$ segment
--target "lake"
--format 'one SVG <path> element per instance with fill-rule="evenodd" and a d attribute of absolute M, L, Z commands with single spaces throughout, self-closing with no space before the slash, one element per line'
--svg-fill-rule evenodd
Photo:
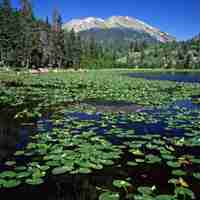
<path fill-rule="evenodd" d="M 128 76 L 135 78 L 143 78 L 149 80 L 165 80 L 172 81 L 183 82 L 196 83 L 200 83 L 200 72 L 194 72 L 196 71 L 190 72 L 175 72 L 171 71 L 163 72 L 153 72 L 147 71 L 149 72 L 139 72 L 129 73 Z"/>
<path fill-rule="evenodd" d="M 59 98 L 64 98 L 63 94 L 71 92 L 74 97 L 83 96 L 83 100 L 74 100 L 72 105 L 64 106 L 60 110 L 51 109 L 31 122 L 23 119 L 17 121 L 12 117 L 6 119 L 7 113 L 2 111 L 0 121 L 0 195 L 9 200 L 13 195 L 21 199 L 36 199 L 69 200 L 105 200 L 112 199 L 135 200 L 148 198 L 161 200 L 165 198 L 175 200 L 200 199 L 200 185 L 199 181 L 200 175 L 200 123 L 200 105 L 192 100 L 199 95 L 198 91 L 200 78 L 196 73 L 175 73 L 167 72 L 129 73 L 126 79 L 125 73 L 117 72 L 112 74 L 102 73 L 103 79 L 96 80 L 96 74 L 81 74 L 81 80 L 75 73 L 73 80 L 77 80 L 77 84 L 69 85 L 69 78 L 57 74 L 56 81 L 66 79 L 58 93 Z M 36 89 L 32 88 L 37 81 L 33 76 L 31 86 L 18 89 L 21 94 L 24 90 L 39 95 L 43 90 L 42 96 L 49 91 L 44 91 L 46 78 L 41 76 L 39 82 L 45 84 Z M 51 95 L 57 93 L 56 84 L 54 88 L 49 90 Z M 8 91 L 14 88 L 7 88 Z M 48 87 L 50 82 L 48 77 Z"/>

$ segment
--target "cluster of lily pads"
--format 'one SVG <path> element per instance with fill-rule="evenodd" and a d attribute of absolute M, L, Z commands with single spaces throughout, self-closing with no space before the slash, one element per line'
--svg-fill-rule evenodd
<path fill-rule="evenodd" d="M 26 75 L 19 77 L 9 74 L 4 80 L 0 89 L 0 106 L 23 107 L 14 117 L 18 118 L 40 116 L 37 122 L 37 131 L 25 148 L 17 150 L 13 156 L 4 163 L 4 170 L 0 171 L 0 189 L 21 187 L 25 185 L 39 185 L 45 183 L 52 176 L 78 175 L 85 174 L 91 175 L 98 172 L 103 174 L 110 165 L 119 175 L 112 176 L 112 185 L 107 188 L 103 185 L 96 185 L 99 195 L 99 200 L 116 200 L 121 199 L 132 200 L 186 200 L 199 198 L 197 191 L 193 191 L 194 184 L 200 181 L 200 133 L 200 109 L 187 108 L 173 103 L 184 100 L 191 102 L 192 96 L 200 94 L 200 84 L 173 83 L 169 81 L 151 81 L 130 78 L 115 72 L 102 72 L 100 77 L 97 71 L 85 73 L 75 72 L 71 74 L 52 74 L 37 76 Z M 95 107 L 82 103 L 85 98 L 95 99 L 124 100 L 133 102 L 145 107 L 141 111 L 133 113 L 106 113 L 96 112 Z M 146 181 L 152 175 L 144 170 L 157 168 L 168 175 L 164 185 L 172 189 L 163 193 L 158 182 L 154 182 L 153 177 L 151 182 Z M 42 117 L 41 113 L 51 106 L 55 110 Z M 142 181 L 135 176 L 144 172 Z M 162 126 L 162 133 L 159 128 L 152 131 L 151 127 Z M 60 105 L 65 108 L 57 110 Z"/>
<path fill-rule="evenodd" d="M 33 141 L 27 145 L 26 149 L 16 151 L 15 156 L 15 160 L 6 161 L 5 165 L 10 169 L 0 173 L 0 186 L 7 188 L 15 187 L 19 185 L 24 182 L 28 184 L 35 185 L 43 183 L 44 179 L 48 172 L 50 170 L 53 175 L 59 175 L 67 173 L 74 174 L 85 174 L 92 173 L 92 170 L 101 170 L 104 166 L 113 165 L 115 160 L 119 159 L 122 152 L 120 148 L 113 145 L 101 137 L 91 132 L 85 133 L 81 135 L 73 135 L 68 132 L 68 130 L 55 129 L 52 133 L 46 134 L 38 134 L 33 137 Z M 16 162 L 20 159 L 23 160 L 22 163 Z"/>
<path fill-rule="evenodd" d="M 99 77 L 99 71 L 61 73 L 50 73 L 38 76 L 36 76 L 29 74 L 17 74 L 13 73 L 0 75 L 1 79 L 0 98 L 0 107 L 15 107 L 20 108 L 16 114 L 15 118 L 34 117 L 39 117 L 47 108 L 56 107 L 68 103 L 69 105 L 73 102 L 80 102 L 88 98 L 91 99 L 122 100 L 132 102 L 139 105 L 151 107 L 156 107 L 167 104 L 173 101 L 189 98 L 200 95 L 200 88 L 199 84 L 179 83 L 167 81 L 151 81 L 135 78 L 131 78 L 120 72 L 113 71 L 109 72 L 103 71 Z"/>
<path fill-rule="evenodd" d="M 168 195 L 170 194 L 159 194 L 155 185 L 151 187 L 147 186 L 141 186 L 137 188 L 137 194 L 128 194 L 126 199 L 133 200 L 177 200 L 184 199 L 182 200 L 191 199 L 195 199 L 194 193 L 189 189 L 185 187 L 181 186 L 182 187 L 176 187 L 176 180 L 173 180 L 173 179 L 168 182 L 174 184 L 175 182 L 175 187 L 174 194 Z M 118 200 L 121 198 L 120 197 L 119 193 L 110 191 L 105 191 L 100 195 L 99 200 Z M 113 186 L 114 186 L 117 188 L 124 189 L 126 192 L 129 187 L 132 187 L 132 185 L 128 182 L 124 180 L 114 180 L 113 182 Z"/>

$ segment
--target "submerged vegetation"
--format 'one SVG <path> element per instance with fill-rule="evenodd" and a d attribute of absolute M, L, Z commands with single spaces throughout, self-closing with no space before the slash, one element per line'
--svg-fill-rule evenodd
<path fill-rule="evenodd" d="M 196 83 L 189 83 L 169 81 L 149 80 L 127 76 L 133 71 L 90 71 L 84 72 L 51 73 L 38 75 L 9 73 L 5 74 L 1 73 L 0 103 L 2 116 L 9 112 L 8 117 L 20 123 L 34 122 L 35 126 L 34 133 L 30 133 L 28 142 L 23 145 L 17 146 L 13 153 L 6 158 L 1 158 L 0 179 L 0 194 L 9 196 L 10 191 L 19 195 L 22 199 L 27 197 L 23 191 L 28 190 L 30 195 L 44 195 L 44 198 L 61 199 L 76 199 L 107 200 L 111 199 L 142 200 L 152 199 L 161 200 L 180 200 L 199 199 L 200 149 L 199 123 L 200 115 L 200 107 L 197 100 L 200 95 L 200 85 Z M 43 192 L 48 188 L 53 188 L 48 194 Z"/>

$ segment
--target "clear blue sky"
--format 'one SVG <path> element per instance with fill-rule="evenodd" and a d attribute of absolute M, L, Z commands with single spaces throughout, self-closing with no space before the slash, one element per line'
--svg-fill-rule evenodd
<path fill-rule="evenodd" d="M 32 2 L 36 16 L 43 18 L 47 16 L 51 17 L 52 12 L 55 7 L 59 9 L 63 18 L 63 23 L 73 18 L 79 18 L 83 17 L 92 16 L 106 18 L 113 15 L 117 15 L 130 16 L 135 17 L 143 21 L 164 31 L 169 33 L 174 36 L 179 40 L 189 39 L 200 32 L 200 0 L 32 0 Z M 12 0 L 14 7 L 19 7 L 19 0 Z"/>

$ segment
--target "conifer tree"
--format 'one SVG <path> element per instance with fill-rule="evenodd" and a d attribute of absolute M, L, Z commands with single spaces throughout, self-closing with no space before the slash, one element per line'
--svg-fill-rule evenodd
<path fill-rule="evenodd" d="M 64 63 L 64 58 L 65 54 L 64 49 L 64 33 L 62 29 L 62 19 L 60 14 L 58 10 L 56 8 L 53 13 L 53 22 L 52 26 L 51 41 L 51 63 L 53 66 L 57 66 L 57 67 L 61 68 Z"/>

